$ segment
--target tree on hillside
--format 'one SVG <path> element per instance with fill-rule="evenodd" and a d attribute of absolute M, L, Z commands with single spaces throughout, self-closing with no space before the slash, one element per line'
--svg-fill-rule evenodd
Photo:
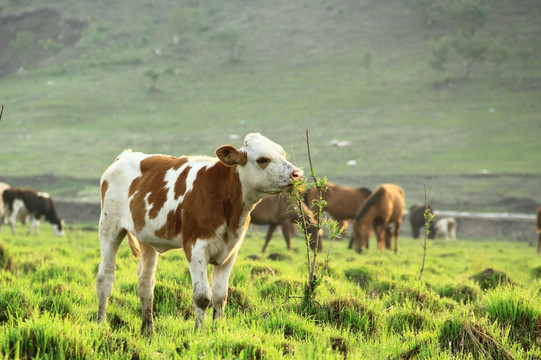
<path fill-rule="evenodd" d="M 474 65 L 484 61 L 489 53 L 492 42 L 487 41 L 481 32 L 489 18 L 490 12 L 487 0 L 406 0 L 405 5 L 419 13 L 426 27 L 430 27 L 432 33 L 438 34 L 438 39 L 432 43 L 432 57 L 429 64 L 435 69 L 443 72 L 451 69 L 458 72 L 451 81 L 465 80 L 469 78 Z"/>
<path fill-rule="evenodd" d="M 148 69 L 144 74 L 144 76 L 149 78 L 151 81 L 151 85 L 149 89 L 148 88 L 149 92 L 157 93 L 158 91 L 157 87 L 156 86 L 157 81 L 161 74 L 156 70 L 152 69 Z"/>
<path fill-rule="evenodd" d="M 240 35 L 237 29 L 232 27 L 230 27 L 214 34 L 213 38 L 224 45 L 228 49 L 229 53 L 229 61 L 233 63 L 239 61 L 240 57 L 239 53 L 240 51 L 239 40 L 240 42 Z"/>
<path fill-rule="evenodd" d="M 438 11 L 438 0 L 404 0 L 404 4 L 419 14 L 421 18 L 423 24 L 427 25 L 431 25 L 434 21 L 434 16 Z"/>
<path fill-rule="evenodd" d="M 439 38 L 433 45 L 431 65 L 436 69 L 441 71 L 445 71 L 448 64 L 463 64 L 464 68 L 455 80 L 464 80 L 469 78 L 473 66 L 477 63 L 484 61 L 488 52 L 489 48 L 488 42 L 479 33 L 486 23 L 489 16 L 489 9 L 487 3 L 483 0 L 458 0 L 447 2 L 440 7 L 438 19 L 447 30 L 448 34 Z"/>

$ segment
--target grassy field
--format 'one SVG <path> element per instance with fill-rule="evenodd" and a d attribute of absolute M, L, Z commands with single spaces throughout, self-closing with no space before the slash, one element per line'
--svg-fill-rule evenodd
<path fill-rule="evenodd" d="M 423 201 L 423 185 L 435 177 L 431 199 L 437 210 L 510 211 L 514 198 L 541 205 L 541 141 L 541 52 L 541 5 L 531 0 L 490 0 L 488 22 L 478 34 L 484 42 L 503 44 L 511 51 L 506 59 L 490 57 L 474 66 L 470 78 L 446 87 L 438 86 L 462 67 L 460 61 L 441 74 L 429 66 L 433 42 L 447 29 L 441 24 L 425 25 L 416 12 L 398 0 L 335 1 L 235 0 L 225 2 L 182 0 L 142 1 L 2 0 L 0 17 L 46 7 L 58 8 L 65 17 L 88 21 L 79 41 L 36 63 L 21 63 L 20 71 L 0 77 L 0 104 L 6 105 L 0 125 L 0 181 L 50 192 L 53 197 L 99 199 L 98 178 L 122 149 L 171 154 L 213 154 L 217 147 L 229 142 L 239 147 L 246 132 L 260 132 L 284 146 L 302 168 L 308 169 L 303 133 L 308 127 L 317 175 L 341 184 L 374 188 L 382 182 L 394 182 L 405 188 L 407 205 Z M 40 236 L 12 235 L 5 227 L 0 234 L 0 359 L 54 358 L 107 359 L 234 358 L 257 359 L 299 358 L 428 359 L 541 359 L 541 260 L 528 242 L 463 239 L 457 242 L 433 241 L 428 248 L 426 270 L 418 281 L 423 253 L 422 243 L 403 235 L 398 254 L 380 253 L 373 246 L 363 255 L 349 251 L 345 240 L 335 243 L 328 272 L 317 291 L 313 308 L 302 309 L 299 300 L 307 274 L 303 242 L 297 238 L 292 252 L 287 252 L 281 238 L 275 236 L 266 255 L 260 254 L 264 233 L 249 232 L 232 273 L 225 322 L 212 323 L 209 315 L 204 330 L 195 334 L 190 279 L 183 251 L 166 252 L 158 264 L 155 306 L 157 333 L 152 339 L 141 337 L 136 278 L 137 261 L 125 245 L 121 248 L 107 326 L 97 326 L 96 272 L 100 257 L 96 224 L 72 225 L 64 238 L 57 238 L 45 223 Z M 329 146 L 332 139 L 351 141 L 350 147 Z M 159 74 L 153 90 L 149 70 Z"/>
<path fill-rule="evenodd" d="M 295 238 L 293 251 L 287 252 L 281 237 L 274 237 L 265 256 L 260 253 L 264 234 L 253 230 L 248 233 L 232 273 L 225 321 L 213 323 L 209 314 L 204 331 L 193 333 L 194 317 L 191 301 L 191 282 L 183 251 L 171 251 L 162 256 L 158 265 L 155 298 L 156 334 L 152 339 L 141 337 L 136 272 L 138 263 L 124 244 L 119 253 L 116 279 L 108 313 L 108 326 L 96 325 L 97 302 L 95 291 L 95 276 L 100 259 L 98 233 L 81 226 L 69 228 L 65 237 L 55 237 L 50 227 L 43 225 L 41 236 L 11 235 L 9 229 L 3 229 L 0 238 L 0 358 L 35 358 L 105 359 L 220 358 L 269 359 L 287 358 L 452 359 L 493 358 L 504 359 L 537 359 L 541 357 L 541 306 L 538 300 L 541 275 L 541 259 L 528 244 L 500 241 L 461 240 L 457 242 L 434 241 L 429 244 L 426 266 L 422 279 L 418 281 L 423 253 L 421 241 L 405 237 L 400 240 L 398 255 L 376 251 L 374 243 L 364 255 L 348 250 L 345 240 L 335 242 L 328 272 L 319 288 L 312 309 L 300 309 L 300 298 L 307 273 L 304 245 L 300 238 Z"/>
<path fill-rule="evenodd" d="M 55 196 L 98 199 L 98 189 L 87 184 L 98 179 L 107 165 L 125 148 L 178 155 L 196 153 L 211 154 L 223 143 L 239 145 L 245 133 L 260 131 L 295 154 L 299 165 L 307 168 L 302 132 L 310 128 L 314 161 L 321 174 L 338 183 L 374 188 L 381 181 L 395 182 L 410 190 L 408 202 L 420 202 L 423 184 L 435 174 L 441 199 L 458 199 L 454 205 L 467 202 L 472 196 L 482 202 L 476 210 L 484 209 L 501 197 L 527 197 L 541 204 L 541 191 L 537 185 L 525 187 L 523 176 L 534 177 L 534 185 L 541 177 L 539 165 L 541 62 L 539 57 L 540 7 L 530 1 L 491 1 L 488 20 L 480 35 L 487 43 L 498 42 L 509 47 L 512 55 L 501 63 L 490 59 L 474 66 L 470 79 L 439 90 L 433 85 L 453 75 L 456 66 L 441 74 L 430 67 L 431 45 L 443 28 L 424 26 L 417 14 L 398 0 L 354 2 L 266 1 L 160 1 L 150 6 L 144 1 L 118 1 L 114 3 L 47 0 L 38 1 L 7 1 L 1 14 L 12 14 L 47 6 L 60 9 L 64 16 L 84 19 L 89 23 L 77 45 L 61 49 L 45 61 L 24 67 L 22 71 L 0 78 L 0 102 L 6 106 L 0 129 L 1 175 L 15 182 L 22 177 L 52 175 L 64 180 L 53 183 L 37 179 L 34 186 Z M 481 178 L 481 186 L 469 180 L 484 173 L 500 176 L 501 181 Z M 333 139 L 351 141 L 351 146 L 339 148 L 327 145 Z M 148 70 L 157 72 L 156 90 L 152 92 Z M 372 61 L 365 66 L 366 53 Z M 231 39 L 236 41 L 232 56 Z M 468 189 L 478 186 L 474 194 Z"/>

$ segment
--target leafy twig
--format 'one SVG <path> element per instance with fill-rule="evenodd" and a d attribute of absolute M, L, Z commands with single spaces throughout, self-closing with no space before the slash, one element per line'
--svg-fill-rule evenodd
<path fill-rule="evenodd" d="M 427 186 L 425 182 L 424 186 L 424 190 L 425 208 L 423 215 L 425 220 L 425 229 L 423 249 L 423 255 L 422 264 L 419 277 L 419 282 L 421 279 L 424 271 L 428 246 L 427 245 L 427 239 L 430 232 L 430 225 L 434 220 L 435 216 L 428 206 L 428 200 L 431 192 L 432 186 L 434 179 L 433 175 L 432 182 L 430 188 L 427 193 Z"/>
<path fill-rule="evenodd" d="M 315 221 L 317 230 L 316 239 L 312 239 L 308 231 L 310 226 L 314 226 L 310 221 L 301 204 L 306 180 L 304 179 L 294 184 L 295 191 L 292 192 L 293 200 L 297 204 L 301 217 L 298 225 L 302 228 L 306 240 L 308 276 L 308 280 L 303 297 L 303 308 L 310 307 L 312 303 L 315 290 L 321 281 L 330 261 L 330 254 L 332 249 L 332 245 L 335 239 L 340 236 L 341 230 L 335 220 L 330 220 L 322 221 L 322 213 L 326 203 L 322 199 L 322 191 L 326 185 L 326 178 L 322 179 L 317 177 L 312 161 L 308 129 L 307 128 L 305 140 L 307 145 L 310 174 L 313 180 L 318 193 L 318 199 L 314 200 L 314 204 L 308 204 L 309 206 L 314 205 L 318 207 Z M 325 261 L 317 275 L 316 274 L 317 257 L 319 245 L 322 240 L 320 237 L 321 230 L 323 226 L 327 227 L 331 234 L 331 240 Z M 310 251 L 313 246 L 313 252 Z"/>

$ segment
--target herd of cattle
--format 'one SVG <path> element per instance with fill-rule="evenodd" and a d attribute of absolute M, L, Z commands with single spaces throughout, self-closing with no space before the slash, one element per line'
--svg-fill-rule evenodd
<path fill-rule="evenodd" d="M 102 260 L 97 274 L 98 322 L 105 321 L 108 301 L 112 291 L 116 268 L 116 259 L 120 244 L 126 236 L 133 254 L 141 257 L 138 273 L 138 293 L 141 302 L 142 332 L 149 334 L 154 333 L 153 308 L 155 277 L 158 255 L 172 249 L 184 248 L 192 281 L 196 329 L 202 324 L 208 306 L 212 306 L 215 320 L 223 315 L 227 297 L 229 276 L 240 246 L 250 224 L 269 225 L 263 252 L 277 226 L 281 226 L 289 250 L 295 221 L 300 219 L 307 223 L 312 239 L 319 238 L 314 216 L 319 210 L 312 203 L 318 196 L 316 188 L 306 192 L 301 216 L 285 192 L 291 190 L 292 184 L 303 177 L 302 171 L 287 161 L 282 147 L 258 133 L 247 134 L 240 149 L 225 144 L 216 150 L 216 158 L 203 156 L 176 157 L 125 151 L 105 170 L 100 182 L 101 208 L 99 231 Z M 367 248 L 370 232 L 375 231 L 379 249 L 396 249 L 405 206 L 405 193 L 399 186 L 394 184 L 382 184 L 372 191 L 365 188 L 357 189 L 329 183 L 321 195 L 326 204 L 323 210 L 347 228 L 347 221 L 353 221 L 350 247 L 359 252 Z M 8 219 L 14 233 L 15 219 L 30 220 L 37 233 L 40 219 L 49 221 L 59 236 L 63 231 L 63 222 L 58 216 L 50 196 L 33 190 L 8 187 L 2 191 L 3 202 L 0 226 Z M 449 218 L 437 220 L 429 236 L 442 236 L 448 239 L 456 239 L 456 220 Z M 419 237 L 419 231 L 425 224 L 425 205 L 412 205 L 409 216 L 414 237 Z M 208 282 L 207 265 L 212 265 L 212 287 Z M 323 249 L 320 241 L 317 248 Z"/>
<path fill-rule="evenodd" d="M 395 239 L 395 252 L 397 248 L 397 239 L 404 211 L 404 191 L 394 184 L 384 184 L 378 187 L 374 193 L 366 187 L 354 188 L 332 183 L 328 183 L 320 194 L 325 203 L 324 211 L 340 224 L 347 235 L 348 221 L 354 220 L 353 232 L 349 247 L 361 252 L 368 246 L 368 238 L 370 231 L 374 229 L 380 249 L 391 249 L 391 239 Z M 281 227 L 287 249 L 291 251 L 291 239 L 295 232 L 296 224 L 304 217 L 304 223 L 309 225 L 307 231 L 311 239 L 322 238 L 322 231 L 317 229 L 316 217 L 319 207 L 315 205 L 319 195 L 316 187 L 312 187 L 304 195 L 301 212 L 286 193 L 271 195 L 262 199 L 250 213 L 250 223 L 256 225 L 269 225 L 262 250 L 265 251 L 277 227 Z M 38 235 L 40 222 L 45 220 L 51 223 L 55 234 L 63 236 L 63 221 L 57 214 L 52 200 L 49 194 L 26 188 L 11 188 L 8 184 L 0 182 L 0 211 L 2 209 L 0 225 L 8 223 L 14 235 L 16 219 L 25 224 L 30 223 L 27 235 L 34 231 Z M 433 239 L 437 236 L 449 240 L 456 240 L 456 220 L 450 217 L 446 217 L 430 224 L 428 237 Z M 417 239 L 420 235 L 420 230 L 425 226 L 425 205 L 415 204 L 409 208 L 409 218 L 413 237 Z M 317 245 L 319 252 L 323 249 L 321 240 Z M 434 209 L 428 204 L 428 209 L 432 213 Z"/>
<path fill-rule="evenodd" d="M 324 202 L 323 211 L 339 223 L 347 236 L 348 222 L 353 220 L 352 232 L 349 247 L 361 253 L 368 245 L 368 239 L 371 231 L 374 231 L 379 249 L 393 249 L 397 252 L 397 241 L 404 213 L 404 191 L 398 186 L 394 184 L 382 184 L 373 191 L 365 187 L 354 188 L 328 182 L 321 193 L 321 197 Z M 299 218 L 298 206 L 292 202 L 287 194 L 279 194 L 264 198 L 261 202 L 257 204 L 251 214 L 251 223 L 257 225 L 269 225 L 262 251 L 264 252 L 277 226 L 281 226 L 287 248 L 291 250 L 291 237 Z M 312 239 L 316 238 L 316 220 L 320 207 L 315 204 L 319 196 L 317 188 L 312 187 L 304 195 L 303 211 L 301 213 L 308 218 L 304 223 L 311 224 L 308 231 Z M 444 217 L 430 224 L 428 238 L 433 239 L 437 237 L 447 240 L 456 240 L 456 220 L 451 217 Z M 425 205 L 415 204 L 409 208 L 409 217 L 413 238 L 419 238 L 420 231 L 425 225 Z M 318 250 L 322 250 L 322 244 L 318 243 Z M 428 204 L 428 210 L 433 213 L 432 207 Z"/>

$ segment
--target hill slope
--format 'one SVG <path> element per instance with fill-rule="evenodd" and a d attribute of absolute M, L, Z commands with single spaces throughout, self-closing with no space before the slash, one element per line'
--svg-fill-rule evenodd
<path fill-rule="evenodd" d="M 0 160 L 5 178 L 50 174 L 95 180 L 123 148 L 171 154 L 211 153 L 224 142 L 239 145 L 246 132 L 260 131 L 288 149 L 293 148 L 298 163 L 307 168 L 303 132 L 309 127 L 314 161 L 319 175 L 347 185 L 375 187 L 381 180 L 395 182 L 406 187 L 409 203 L 421 201 L 423 184 L 436 175 L 436 193 L 431 196 L 446 206 L 466 202 L 488 207 L 501 197 L 531 198 L 541 204 L 541 188 L 525 188 L 523 174 L 540 180 L 541 121 L 541 62 L 539 58 L 540 6 L 528 1 L 491 1 L 490 15 L 482 34 L 484 40 L 504 42 L 514 53 L 501 64 L 491 60 L 475 66 L 469 80 L 438 90 L 433 86 L 451 75 L 430 68 L 432 41 L 445 30 L 440 25 L 425 26 L 417 13 L 399 1 L 326 2 L 236 1 L 221 3 L 210 1 L 161 1 L 150 4 L 143 1 L 100 2 L 48 1 L 9 2 L 1 14 L 14 14 L 47 6 L 60 9 L 66 18 L 80 19 L 88 24 L 76 45 L 61 48 L 45 61 L 0 79 L 0 100 L 6 107 L 0 127 Z M 68 194 L 56 185 L 49 189 L 54 195 L 99 197 L 96 189 L 87 186 Z M 351 146 L 339 147 L 327 145 L 333 139 L 350 141 Z M 497 174 L 488 180 L 478 174 Z"/>

